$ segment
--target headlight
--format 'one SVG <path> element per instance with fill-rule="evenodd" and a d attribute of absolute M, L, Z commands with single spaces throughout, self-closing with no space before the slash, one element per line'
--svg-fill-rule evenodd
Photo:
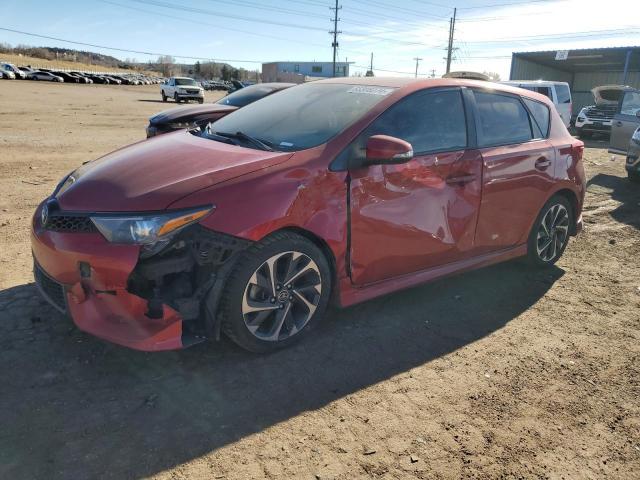
<path fill-rule="evenodd" d="M 161 241 L 165 243 L 176 233 L 183 228 L 198 221 L 214 210 L 214 206 L 207 206 L 193 209 L 161 213 L 134 215 L 120 215 L 122 214 L 92 216 L 91 219 L 102 235 L 111 243 L 145 245 L 151 245 Z"/>
<path fill-rule="evenodd" d="M 632 140 L 640 144 L 640 128 L 637 128 L 632 136 Z"/>

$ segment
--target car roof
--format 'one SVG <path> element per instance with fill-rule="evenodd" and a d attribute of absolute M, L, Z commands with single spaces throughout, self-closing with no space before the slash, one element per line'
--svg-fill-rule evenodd
<path fill-rule="evenodd" d="M 550 101 L 546 96 L 508 84 L 478 80 L 446 78 L 438 78 L 420 79 L 401 77 L 340 77 L 314 81 L 313 83 L 335 83 L 355 85 L 361 85 L 392 88 L 396 88 L 401 91 L 414 91 L 426 88 L 443 87 L 472 87 L 491 90 L 525 96 L 546 102 Z"/>

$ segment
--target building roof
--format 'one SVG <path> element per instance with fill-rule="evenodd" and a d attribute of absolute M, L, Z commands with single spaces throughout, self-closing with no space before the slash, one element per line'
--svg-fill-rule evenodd
<path fill-rule="evenodd" d="M 333 63 L 332 60 L 326 61 L 292 61 L 289 60 L 285 61 L 281 61 L 263 62 L 262 65 L 277 64 L 285 63 L 300 64 L 329 64 Z M 336 64 L 345 65 L 350 65 L 356 63 L 352 61 L 350 62 L 346 62 L 336 61 Z"/>
<path fill-rule="evenodd" d="M 524 59 L 542 65 L 572 73 L 577 72 L 596 72 L 623 71 L 628 51 L 632 51 L 629 63 L 629 71 L 636 71 L 640 70 L 640 46 L 630 46 L 628 47 L 592 48 L 568 50 L 568 55 L 566 60 L 556 60 L 556 55 L 559 50 L 531 52 L 513 52 L 513 59 L 518 58 Z"/>

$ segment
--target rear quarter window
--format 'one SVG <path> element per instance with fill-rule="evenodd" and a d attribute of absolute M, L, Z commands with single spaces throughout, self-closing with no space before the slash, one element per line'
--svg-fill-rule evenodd
<path fill-rule="evenodd" d="M 547 138 L 549 133 L 550 119 L 550 112 L 548 107 L 541 102 L 526 98 L 522 99 L 529 110 L 533 118 L 534 131 L 536 138 Z"/>

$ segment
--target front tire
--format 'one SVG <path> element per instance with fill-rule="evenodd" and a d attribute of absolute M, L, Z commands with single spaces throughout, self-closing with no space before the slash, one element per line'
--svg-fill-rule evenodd
<path fill-rule="evenodd" d="M 162 100 L 162 102 L 167 102 L 167 98 L 164 92 L 161 92 Z"/>
<path fill-rule="evenodd" d="M 220 308 L 223 332 L 236 343 L 249 351 L 260 353 L 272 351 L 288 346 L 304 337 L 322 319 L 328 304 L 332 287 L 332 278 L 329 264 L 321 249 L 308 239 L 291 232 L 278 232 L 253 245 L 242 253 L 227 281 Z"/>
<path fill-rule="evenodd" d="M 564 252 L 569 240 L 571 227 L 573 220 L 573 210 L 568 200 L 562 196 L 556 195 L 547 202 L 539 214 L 533 226 L 528 239 L 527 255 L 530 263 L 538 267 L 546 267 L 555 264 Z"/>
<path fill-rule="evenodd" d="M 181 103 L 181 101 L 177 93 L 175 93 L 174 96 L 174 101 L 177 103 Z"/>

